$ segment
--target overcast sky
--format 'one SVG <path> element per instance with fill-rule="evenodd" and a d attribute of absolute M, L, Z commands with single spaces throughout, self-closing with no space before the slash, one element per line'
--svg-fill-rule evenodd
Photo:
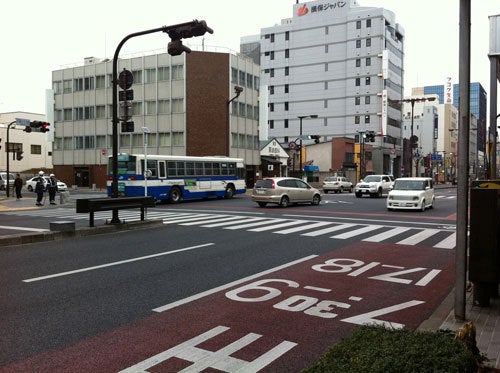
<path fill-rule="evenodd" d="M 295 0 L 190 0 L 178 1 L 152 0 L 140 2 L 89 0 L 84 1 L 52 0 L 47 1 L 26 0 L 9 2 L 3 6 L 0 25 L 1 55 L 0 82 L 0 112 L 22 111 L 37 113 L 45 113 L 45 90 L 51 88 L 51 71 L 83 63 L 84 57 L 111 58 L 119 42 L 128 34 L 189 21 L 194 19 L 205 20 L 214 31 L 213 35 L 205 34 L 204 45 L 221 47 L 223 52 L 239 50 L 240 37 L 259 34 L 261 29 L 281 23 L 281 19 L 291 17 Z M 445 84 L 446 77 L 452 77 L 454 83 L 458 83 L 459 33 L 459 10 L 460 0 L 357 0 L 361 6 L 385 7 L 395 13 L 397 22 L 405 29 L 405 95 L 409 95 L 413 86 Z M 473 0 L 471 10 L 471 82 L 480 82 L 489 94 L 489 27 L 488 16 L 500 14 L 500 0 Z M 165 52 L 169 37 L 156 33 L 131 39 L 123 46 L 120 56 L 147 51 Z M 201 44 L 202 37 L 198 37 L 185 43 Z"/>

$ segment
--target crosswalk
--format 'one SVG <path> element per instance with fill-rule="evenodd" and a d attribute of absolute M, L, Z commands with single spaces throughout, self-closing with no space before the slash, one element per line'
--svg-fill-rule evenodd
<path fill-rule="evenodd" d="M 191 211 L 170 211 L 172 210 L 148 210 L 147 219 L 161 219 L 165 225 L 175 225 L 205 228 L 215 228 L 227 230 L 244 230 L 250 232 L 269 232 L 282 235 L 299 235 L 305 237 L 327 237 L 333 239 L 344 240 L 358 238 L 362 241 L 371 242 L 385 242 L 404 245 L 422 245 L 445 249 L 455 249 L 456 233 L 453 226 L 448 226 L 433 228 L 425 227 L 403 226 L 394 222 L 371 223 L 357 221 L 347 222 L 343 220 L 338 221 L 295 217 L 273 217 L 246 215 L 242 214 L 211 213 Z M 16 211 L 8 214 L 30 216 L 59 219 L 88 220 L 88 214 L 78 214 L 69 209 L 45 209 L 47 210 Z M 122 210 L 119 215 L 122 221 L 130 222 L 140 220 L 140 212 L 136 210 Z M 94 220 L 111 220 L 111 212 L 105 212 L 95 212 Z"/>

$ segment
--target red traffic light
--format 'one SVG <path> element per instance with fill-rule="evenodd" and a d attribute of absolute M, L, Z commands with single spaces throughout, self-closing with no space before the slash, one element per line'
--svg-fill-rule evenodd
<path fill-rule="evenodd" d="M 44 133 L 49 131 L 49 129 L 50 123 L 42 121 L 31 121 L 30 124 L 30 129 L 29 131 L 27 126 L 26 128 L 26 132 L 30 132 L 32 131 L 36 132 L 40 132 Z"/>

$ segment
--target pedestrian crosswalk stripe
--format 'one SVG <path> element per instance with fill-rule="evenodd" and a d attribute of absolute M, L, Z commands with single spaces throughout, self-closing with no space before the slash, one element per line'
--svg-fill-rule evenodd
<path fill-rule="evenodd" d="M 396 236 L 398 240 L 395 244 L 406 245 L 413 245 L 424 244 L 426 240 L 439 236 L 440 242 L 433 244 L 433 247 L 443 249 L 454 249 L 456 245 L 456 234 L 454 230 L 446 229 L 439 229 L 360 223 L 343 223 L 332 221 L 326 221 L 312 218 L 302 219 L 291 217 L 281 218 L 275 217 L 236 215 L 222 213 L 206 213 L 158 210 L 154 211 L 149 210 L 146 215 L 148 219 L 162 219 L 163 223 L 167 225 L 194 226 L 209 228 L 220 228 L 228 230 L 246 230 L 250 232 L 269 232 L 283 235 L 288 234 L 298 234 L 305 237 L 317 237 L 329 234 L 329 238 L 343 240 L 358 237 L 363 241 L 370 242 L 381 242 L 389 240 L 394 241 Z M 88 214 L 79 214 L 68 209 L 55 209 L 35 211 L 25 211 L 21 210 L 5 212 L 5 214 L 12 215 L 47 217 L 61 219 L 88 220 Z M 127 222 L 140 220 L 140 210 L 135 210 L 120 211 L 120 219 Z M 95 212 L 94 220 L 109 220 L 112 216 L 111 211 Z"/>

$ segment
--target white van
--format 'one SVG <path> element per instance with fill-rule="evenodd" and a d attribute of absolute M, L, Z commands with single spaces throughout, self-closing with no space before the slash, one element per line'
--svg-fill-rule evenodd
<path fill-rule="evenodd" d="M 421 177 L 408 177 L 396 179 L 392 188 L 388 195 L 386 202 L 388 210 L 397 209 L 412 209 L 424 211 L 427 208 L 433 208 L 435 199 L 433 181 L 431 178 Z"/>

